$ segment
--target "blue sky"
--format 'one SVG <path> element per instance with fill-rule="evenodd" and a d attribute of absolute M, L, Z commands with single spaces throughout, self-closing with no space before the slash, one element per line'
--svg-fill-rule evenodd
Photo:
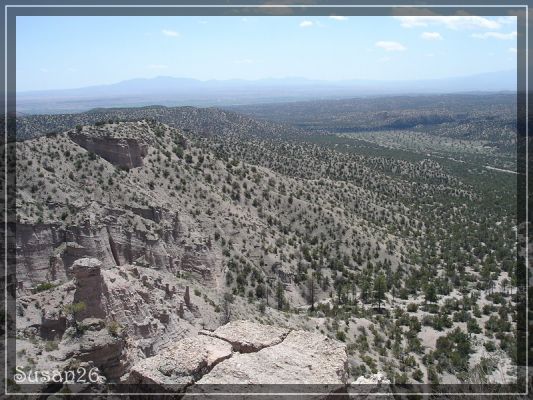
<path fill-rule="evenodd" d="M 17 91 L 60 89 L 112 83 L 127 79 L 156 77 L 160 75 L 201 79 L 250 79 L 296 77 L 331 80 L 354 79 L 393 80 L 430 79 L 516 69 L 517 26 L 515 17 L 331 17 L 203 17 L 71 17 L 17 17 Z"/>

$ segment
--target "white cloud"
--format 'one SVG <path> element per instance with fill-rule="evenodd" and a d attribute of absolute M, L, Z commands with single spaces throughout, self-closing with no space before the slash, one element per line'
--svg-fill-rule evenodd
<path fill-rule="evenodd" d="M 425 40 L 442 40 L 443 38 L 441 34 L 437 32 L 424 32 L 421 34 L 421 38 Z"/>
<path fill-rule="evenodd" d="M 303 21 L 298 25 L 303 28 L 312 27 L 314 25 L 312 21 L 304 20 L 306 21 Z"/>
<path fill-rule="evenodd" d="M 247 58 L 246 59 L 242 59 L 238 60 L 235 61 L 236 64 L 250 64 L 254 63 L 254 60 Z"/>
<path fill-rule="evenodd" d="M 400 21 L 402 27 L 408 28 L 419 27 L 426 27 L 432 25 L 441 25 L 453 30 L 466 29 L 477 29 L 481 28 L 486 29 L 496 29 L 500 28 L 501 24 L 499 21 L 479 16 L 442 16 L 428 15 L 426 16 L 394 16 L 394 18 Z"/>
<path fill-rule="evenodd" d="M 517 53 L 517 48 L 512 47 L 507 50 L 512 53 Z"/>
<path fill-rule="evenodd" d="M 171 30 L 164 29 L 161 31 L 163 35 L 171 37 L 179 37 L 181 33 Z"/>
<path fill-rule="evenodd" d="M 472 37 L 480 39 L 485 39 L 492 38 L 500 40 L 511 40 L 517 37 L 517 33 L 518 32 L 515 31 L 508 33 L 493 32 L 477 33 L 472 34 Z"/>
<path fill-rule="evenodd" d="M 516 23 L 517 21 L 517 16 L 501 16 L 503 17 L 498 17 L 497 20 L 499 23 L 504 24 Z"/>
<path fill-rule="evenodd" d="M 329 16 L 329 18 L 335 20 L 340 21 L 344 21 L 348 20 L 348 18 L 344 16 L 340 16 L 332 15 L 333 16 Z"/>
<path fill-rule="evenodd" d="M 397 42 L 389 41 L 379 41 L 375 43 L 375 46 L 383 49 L 387 51 L 402 51 L 406 50 L 406 47 L 401 44 Z"/>
<path fill-rule="evenodd" d="M 148 65 L 148 68 L 153 69 L 158 69 L 156 70 L 164 69 L 168 68 L 168 65 L 160 64 L 152 64 Z"/>

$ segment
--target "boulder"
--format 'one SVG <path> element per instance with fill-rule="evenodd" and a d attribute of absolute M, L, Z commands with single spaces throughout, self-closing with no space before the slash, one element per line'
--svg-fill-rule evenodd
<path fill-rule="evenodd" d="M 394 399 L 389 386 L 392 382 L 382 373 L 378 373 L 359 377 L 348 388 L 348 393 L 352 396 L 362 396 L 368 398 L 372 396 L 380 396 L 380 399 L 386 400 L 390 400 Z"/>
<path fill-rule="evenodd" d="M 357 385 L 361 384 L 374 385 L 379 385 L 383 384 L 384 385 L 391 384 L 390 380 L 387 379 L 385 375 L 381 373 L 376 373 L 378 374 L 373 374 L 366 377 L 365 376 L 361 376 L 357 378 L 357 380 L 352 384 Z"/>
<path fill-rule="evenodd" d="M 84 280 L 90 278 L 99 277 L 102 264 L 98 259 L 94 258 L 80 258 L 73 263 L 72 267 L 72 271 L 77 280 Z"/>

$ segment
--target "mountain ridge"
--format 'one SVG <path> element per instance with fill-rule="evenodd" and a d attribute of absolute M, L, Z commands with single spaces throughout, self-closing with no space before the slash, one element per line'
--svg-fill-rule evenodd
<path fill-rule="evenodd" d="M 168 106 L 190 105 L 197 106 L 221 106 L 318 99 L 339 99 L 350 97 L 392 94 L 412 94 L 517 91 L 516 71 L 501 71 L 468 76 L 440 79 L 404 81 L 346 80 L 329 81 L 300 78 L 292 78 L 249 80 L 210 80 L 202 81 L 189 78 L 175 77 L 138 78 L 110 84 L 69 89 L 16 92 L 17 112 L 32 113 L 48 113 L 77 112 L 99 107 L 144 106 L 151 104 L 160 104 Z"/>

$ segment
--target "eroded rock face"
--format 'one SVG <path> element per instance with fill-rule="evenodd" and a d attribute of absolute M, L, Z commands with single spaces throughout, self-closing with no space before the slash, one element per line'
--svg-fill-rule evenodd
<path fill-rule="evenodd" d="M 131 369 L 130 374 L 126 382 L 130 384 L 150 384 L 159 385 L 164 388 L 170 385 L 188 385 L 196 381 L 204 374 L 208 372 L 215 365 L 232 356 L 232 347 L 228 342 L 212 337 L 200 335 L 192 338 L 187 338 L 179 341 L 156 356 L 142 360 Z"/>
<path fill-rule="evenodd" d="M 204 384 L 317 384 L 341 387 L 346 383 L 347 356 L 345 344 L 319 334 L 303 331 L 293 331 L 245 321 L 236 321 L 219 328 L 211 333 L 204 332 L 195 338 L 183 339 L 155 356 L 141 361 L 134 365 L 127 380 L 131 384 L 151 384 L 163 390 L 176 391 L 176 385 L 193 385 L 194 390 Z M 241 348 L 248 352 L 231 351 Z"/>
<path fill-rule="evenodd" d="M 81 134 L 73 133 L 69 135 L 73 141 L 85 149 L 98 155 L 108 161 L 112 164 L 130 169 L 131 168 L 139 167 L 143 165 L 143 158 L 147 155 L 148 145 L 137 139 L 131 138 L 97 137 Z"/>
<path fill-rule="evenodd" d="M 19 294 L 30 294 L 32 288 L 41 283 L 55 280 L 66 281 L 72 278 L 72 265 L 78 258 L 93 257 L 101 260 L 104 270 L 118 265 L 135 264 L 173 273 L 182 272 L 190 272 L 192 276 L 210 286 L 214 285 L 218 267 L 214 252 L 200 243 L 184 244 L 185 237 L 182 233 L 183 228 L 177 213 L 154 208 L 137 208 L 133 210 L 113 209 L 105 209 L 99 217 L 100 223 L 89 223 L 83 226 L 62 227 L 58 225 L 39 225 L 17 224 L 16 229 L 17 250 L 16 255 L 16 279 L 22 286 Z M 159 221 L 163 229 L 157 234 L 142 230 L 125 228 L 125 220 L 137 216 L 147 220 Z"/>
<path fill-rule="evenodd" d="M 137 359 L 156 355 L 171 344 L 185 337 L 195 335 L 197 330 L 194 326 L 195 317 L 189 307 L 184 307 L 184 311 L 181 316 L 177 313 L 183 298 L 184 288 L 173 285 L 171 278 L 148 269 L 126 266 L 111 270 L 107 270 L 103 273 L 107 291 L 106 300 L 106 308 L 109 318 L 113 319 L 123 326 L 128 335 L 130 347 L 135 350 L 134 358 Z M 138 279 L 135 275 L 140 275 Z"/>
<path fill-rule="evenodd" d="M 29 288 L 33 285 L 41 282 L 45 282 L 50 279 L 67 279 L 67 273 L 64 268 L 56 263 L 51 264 L 50 259 L 54 249 L 64 241 L 64 235 L 58 231 L 58 227 L 50 224 L 16 224 L 16 244 L 17 248 L 16 261 L 17 264 L 16 273 L 17 282 L 24 282 L 24 288 Z"/>
<path fill-rule="evenodd" d="M 213 336 L 224 340 L 231 343 L 234 351 L 244 353 L 255 352 L 267 347 L 275 345 L 281 342 L 289 334 L 289 329 L 253 323 L 241 320 L 242 321 L 234 321 L 220 327 L 211 333 L 201 332 L 204 334 L 209 334 Z"/>

